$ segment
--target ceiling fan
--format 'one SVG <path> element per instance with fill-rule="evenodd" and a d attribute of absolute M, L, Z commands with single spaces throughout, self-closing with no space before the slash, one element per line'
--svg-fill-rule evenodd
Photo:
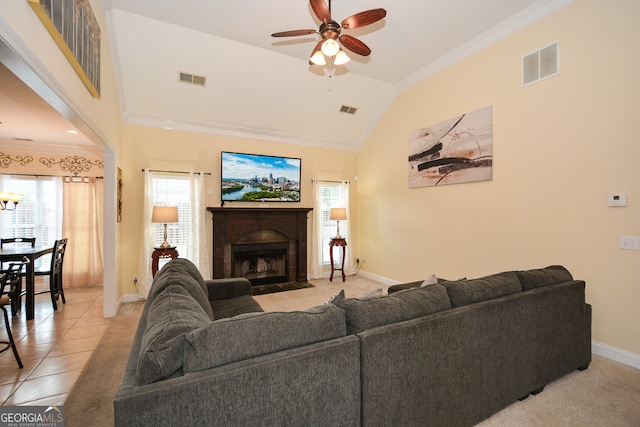
<path fill-rule="evenodd" d="M 341 46 L 359 55 L 367 56 L 371 53 L 371 49 L 361 41 L 347 34 L 341 34 L 341 31 L 359 28 L 372 24 L 386 17 L 386 10 L 381 8 L 368 10 L 355 14 L 345 19 L 339 24 L 331 18 L 331 0 L 327 6 L 324 0 L 310 0 L 310 4 L 315 14 L 322 23 L 317 31 L 312 29 L 296 30 L 273 33 L 271 37 L 287 37 L 307 35 L 318 33 L 322 38 L 311 52 L 310 64 L 322 65 L 326 64 L 325 56 L 331 58 L 335 65 L 341 65 L 347 63 L 350 59 L 341 48 Z"/>

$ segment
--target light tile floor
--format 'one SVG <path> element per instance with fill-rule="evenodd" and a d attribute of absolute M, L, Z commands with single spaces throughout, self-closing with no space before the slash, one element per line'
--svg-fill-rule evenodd
<path fill-rule="evenodd" d="M 26 322 L 24 312 L 12 319 L 12 330 L 24 368 L 19 369 L 12 352 L 8 351 L 0 355 L 0 402 L 4 405 L 62 405 L 112 320 L 103 318 L 103 296 L 102 287 L 79 289 L 65 289 L 66 304 L 59 304 L 59 309 L 54 313 L 49 295 L 45 294 L 36 296 L 36 311 L 34 320 Z M 358 276 L 348 276 L 345 283 L 339 279 L 331 282 L 327 279 L 311 281 L 316 287 L 301 290 L 256 296 L 257 300 L 266 311 L 286 311 L 303 310 L 328 301 L 333 294 L 344 288 L 347 297 L 360 296 L 380 288 L 385 294 L 387 286 Z M 0 332 L 0 340 L 7 338 L 3 323 Z"/>
<path fill-rule="evenodd" d="M 103 294 L 102 287 L 80 289 L 65 289 L 66 304 L 58 303 L 58 310 L 54 312 L 49 294 L 36 295 L 36 311 L 34 320 L 26 321 L 24 312 L 11 319 L 11 327 L 24 368 L 20 369 L 11 350 L 0 354 L 0 400 L 3 406 L 16 405 L 64 405 L 65 400 L 109 324 L 109 319 L 103 319 Z M 6 340 L 6 330 L 1 320 L 0 340 Z"/>

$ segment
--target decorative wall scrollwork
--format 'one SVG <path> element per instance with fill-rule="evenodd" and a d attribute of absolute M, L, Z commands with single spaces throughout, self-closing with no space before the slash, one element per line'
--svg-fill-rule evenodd
<path fill-rule="evenodd" d="M 105 168 L 103 160 L 93 160 L 78 156 L 68 156 L 57 161 L 54 157 L 49 158 L 43 157 L 39 158 L 40 163 L 44 165 L 48 168 L 50 168 L 54 165 L 59 165 L 63 172 L 70 172 L 77 176 L 82 173 L 89 172 L 94 165 L 101 169 Z"/>
<path fill-rule="evenodd" d="M 13 158 L 11 156 L 4 153 L 0 152 L 0 167 L 7 168 L 13 162 L 18 162 L 22 167 L 34 160 L 32 156 L 24 156 L 18 155 Z"/>

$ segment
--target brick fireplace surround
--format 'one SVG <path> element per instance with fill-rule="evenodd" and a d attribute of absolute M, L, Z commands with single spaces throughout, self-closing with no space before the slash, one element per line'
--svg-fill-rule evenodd
<path fill-rule="evenodd" d="M 282 281 L 293 282 L 305 282 L 307 278 L 307 215 L 311 208 L 250 208 L 208 207 L 207 210 L 212 214 L 213 226 L 213 278 L 225 278 L 234 277 L 234 254 L 242 252 L 248 247 L 255 249 L 263 245 L 267 248 L 276 243 L 284 244 L 287 250 L 286 261 L 286 275 L 282 276 Z"/>

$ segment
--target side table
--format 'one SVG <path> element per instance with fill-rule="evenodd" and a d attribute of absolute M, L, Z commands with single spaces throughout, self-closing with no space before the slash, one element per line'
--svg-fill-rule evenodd
<path fill-rule="evenodd" d="M 152 276 L 154 277 L 158 270 L 159 262 L 160 259 L 173 259 L 178 258 L 179 254 L 174 245 L 170 247 L 155 247 L 152 256 Z"/>
<path fill-rule="evenodd" d="M 330 255 L 331 271 L 330 282 L 333 278 L 334 271 L 338 270 L 342 272 L 342 277 L 343 283 L 345 280 L 344 264 L 346 253 L 346 248 L 347 244 L 345 238 L 332 238 L 329 243 L 330 249 Z M 342 247 L 342 258 L 340 267 L 335 267 L 333 259 L 333 248 L 337 246 L 338 247 Z"/>

